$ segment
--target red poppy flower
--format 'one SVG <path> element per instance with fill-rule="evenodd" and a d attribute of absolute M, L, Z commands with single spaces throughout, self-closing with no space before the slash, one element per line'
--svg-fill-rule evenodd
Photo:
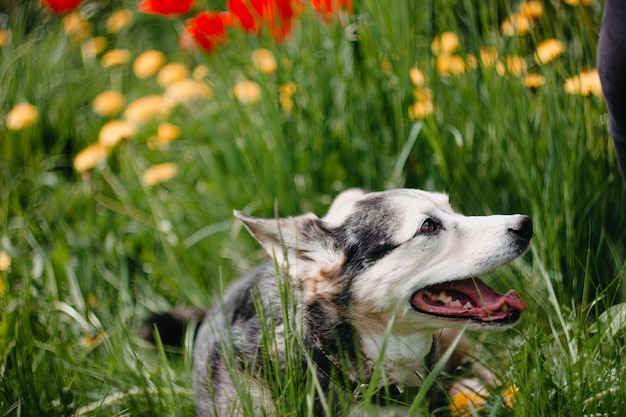
<path fill-rule="evenodd" d="M 203 11 L 185 23 L 185 33 L 205 52 L 209 53 L 226 42 L 227 38 L 226 28 L 232 24 L 232 18 L 230 13 L 210 11 Z M 182 44 L 185 45 L 184 39 Z"/>
<path fill-rule="evenodd" d="M 268 27 L 271 35 L 277 40 L 282 41 L 291 33 L 292 24 L 295 17 L 302 9 L 300 1 L 295 0 L 228 0 L 228 8 L 238 20 L 241 27 L 245 32 L 259 34 L 264 25 Z"/>
<path fill-rule="evenodd" d="M 324 19 L 328 21 L 341 10 L 344 9 L 351 13 L 352 13 L 352 0 L 311 0 L 311 5 Z"/>
<path fill-rule="evenodd" d="M 41 0 L 41 3 L 45 6 L 51 9 L 55 13 L 59 14 L 71 11 L 77 8 L 81 4 L 82 0 Z"/>
<path fill-rule="evenodd" d="M 138 6 L 138 10 L 145 13 L 156 14 L 166 16 L 168 17 L 182 15 L 190 11 L 192 7 L 194 0 L 142 0 Z"/>

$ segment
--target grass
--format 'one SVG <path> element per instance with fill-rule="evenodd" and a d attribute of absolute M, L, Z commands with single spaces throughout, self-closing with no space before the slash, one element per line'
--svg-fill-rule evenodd
<path fill-rule="evenodd" d="M 128 48 L 133 58 L 153 47 L 192 70 L 201 62 L 214 97 L 179 106 L 164 118 L 181 129 L 181 137 L 162 149 L 149 146 L 161 120 L 148 119 L 133 138 L 115 147 L 105 162 L 81 176 L 71 166 L 78 151 L 94 142 L 107 119 L 91 111 L 91 102 L 102 90 L 119 89 L 128 101 L 165 91 L 154 79 L 140 80 L 132 73 L 132 61 L 114 68 L 102 68 L 99 57 L 86 57 L 80 43 L 62 31 L 62 19 L 42 9 L 37 2 L 11 2 L 3 6 L 0 22 L 12 37 L 0 50 L 0 247 L 13 261 L 0 276 L 0 415 L 194 415 L 189 348 L 179 355 L 148 349 L 137 341 L 138 324 L 147 313 L 182 305 L 208 305 L 228 282 L 262 259 L 260 249 L 231 216 L 234 208 L 259 216 L 290 215 L 308 211 L 323 213 L 336 192 L 352 186 L 379 189 L 404 186 L 447 191 L 455 208 L 466 214 L 527 213 L 533 217 L 535 234 L 530 255 L 488 278 L 498 289 L 517 288 L 530 306 L 520 327 L 503 333 L 471 335 L 480 341 L 479 360 L 496 365 L 506 381 L 520 387 L 513 411 L 495 407 L 491 415 L 613 415 L 626 404 L 623 307 L 626 272 L 626 198 L 607 131 L 606 106 L 599 97 L 565 94 L 563 84 L 567 78 L 594 67 L 602 4 L 572 7 L 559 1 L 549 2 L 528 35 L 503 37 L 499 25 L 520 6 L 515 1 L 471 2 L 466 0 L 398 1 L 391 7 L 378 1 L 355 1 L 351 26 L 323 22 L 309 10 L 285 44 L 232 32 L 226 45 L 208 56 L 191 57 L 178 46 L 176 22 L 135 12 L 132 23 L 116 33 L 108 33 L 105 20 L 116 10 L 135 7 L 135 2 L 86 2 L 82 7 L 93 27 L 92 35 L 107 38 L 107 49 Z M 480 56 L 480 47 L 493 46 L 500 57 L 522 56 L 530 72 L 543 75 L 546 84 L 529 90 L 518 76 L 483 64 L 455 76 L 437 71 L 430 42 L 445 30 L 456 33 L 460 40 L 458 57 Z M 409 120 L 408 110 L 415 100 L 409 72 L 415 65 L 425 74 L 434 112 L 421 120 Z M 5 125 L 10 108 L 25 100 L 37 106 L 40 118 L 34 125 L 14 132 Z M 532 54 L 539 41 L 555 37 L 565 44 L 565 54 L 546 65 L 536 65 Z M 165 162 L 177 164 L 176 177 L 152 187 L 144 184 L 141 176 L 149 166 Z M 274 74 L 264 74 L 253 67 L 250 53 L 261 46 L 271 50 L 279 66 Z M 261 87 L 261 100 L 244 105 L 232 94 L 235 83 L 249 78 Z M 307 414 L 300 393 L 311 396 L 315 381 L 307 381 L 303 392 L 288 386 L 283 411 Z M 280 101 L 280 87 L 292 81 L 296 87 L 288 112 Z M 302 378 L 291 368 L 284 381 Z"/>

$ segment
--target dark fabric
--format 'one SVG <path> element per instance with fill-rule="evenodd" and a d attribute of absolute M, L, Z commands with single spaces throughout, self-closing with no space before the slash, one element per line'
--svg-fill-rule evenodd
<path fill-rule="evenodd" d="M 597 66 L 602 85 L 602 90 L 609 112 L 609 131 L 613 139 L 617 158 L 623 181 L 626 185 L 626 0 L 606 0 L 604 14 L 598 46 Z"/>

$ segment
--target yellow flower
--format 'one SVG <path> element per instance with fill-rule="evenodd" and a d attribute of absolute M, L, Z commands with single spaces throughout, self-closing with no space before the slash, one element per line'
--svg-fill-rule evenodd
<path fill-rule="evenodd" d="M 514 401 L 516 398 L 519 391 L 519 388 L 514 384 L 508 387 L 503 391 L 502 396 L 503 399 L 505 404 L 508 408 L 512 408 L 513 406 Z"/>
<path fill-rule="evenodd" d="M 539 64 L 545 64 L 557 58 L 563 54 L 565 50 L 565 46 L 560 40 L 556 39 L 548 39 L 538 44 L 534 55 L 535 61 Z"/>
<path fill-rule="evenodd" d="M 188 79 L 182 79 L 171 84 L 166 88 L 165 95 L 167 98 L 179 103 L 183 103 L 187 104 L 198 100 L 212 97 L 213 93 L 209 86 L 205 82 Z"/>
<path fill-rule="evenodd" d="M 121 111 L 123 107 L 125 102 L 125 98 L 119 91 L 113 90 L 108 90 L 101 93 L 95 97 L 92 103 L 92 110 L 97 114 L 104 117 L 109 117 Z"/>
<path fill-rule="evenodd" d="M 106 48 L 108 40 L 104 37 L 93 37 L 85 40 L 81 45 L 81 53 L 84 61 L 92 58 L 96 56 L 102 52 Z"/>
<path fill-rule="evenodd" d="M 593 0 L 564 0 L 565 3 L 573 7 L 577 6 L 581 4 L 585 6 L 590 6 L 593 2 Z"/>
<path fill-rule="evenodd" d="M 140 79 L 146 79 L 154 75 L 162 67 L 166 60 L 165 55 L 161 51 L 155 50 L 148 50 L 139 55 L 135 60 L 133 64 L 133 70 L 136 76 Z"/>
<path fill-rule="evenodd" d="M 473 415 L 472 409 L 480 410 L 484 410 L 486 402 L 485 397 L 469 389 L 467 389 L 456 393 L 452 396 L 450 405 L 449 406 L 449 410 L 452 417 L 468 417 Z"/>
<path fill-rule="evenodd" d="M 535 89 L 545 84 L 545 79 L 542 75 L 538 74 L 527 74 L 523 81 L 525 86 L 532 89 Z"/>
<path fill-rule="evenodd" d="M 234 94 L 238 101 L 243 104 L 253 104 L 259 101 L 261 97 L 262 93 L 261 88 L 256 82 L 248 80 L 244 80 L 237 83 L 234 88 Z"/>
<path fill-rule="evenodd" d="M 0 48 L 1 48 L 8 44 L 11 38 L 11 31 L 9 30 L 0 30 Z"/>
<path fill-rule="evenodd" d="M 479 51 L 480 56 L 480 60 L 482 64 L 485 68 L 492 68 L 497 61 L 498 57 L 498 53 L 495 47 L 481 47 Z"/>
<path fill-rule="evenodd" d="M 159 147 L 165 147 L 168 143 L 177 139 L 181 136 L 181 131 L 179 127 L 170 123 L 163 122 L 159 124 L 156 137 L 153 139 L 152 148 Z"/>
<path fill-rule="evenodd" d="M 257 48 L 252 53 L 252 61 L 257 70 L 267 75 L 273 74 L 277 69 L 277 63 L 275 58 L 273 54 L 269 49 L 263 48 Z"/>
<path fill-rule="evenodd" d="M 146 186 L 150 187 L 166 181 L 172 178 L 177 174 L 178 170 L 177 166 L 172 163 L 164 163 L 156 165 L 149 168 L 143 173 L 142 178 L 142 183 Z"/>
<path fill-rule="evenodd" d="M 503 22 L 501 26 L 501 30 L 505 36 L 511 37 L 515 35 L 524 35 L 528 33 L 531 25 L 531 20 L 528 16 L 521 13 L 517 13 L 510 16 Z"/>
<path fill-rule="evenodd" d="M 85 14 L 81 12 L 71 12 L 66 15 L 63 19 L 62 24 L 63 30 L 71 39 L 75 41 L 79 41 L 85 38 L 90 35 L 93 31 L 93 26 L 87 19 Z"/>
<path fill-rule="evenodd" d="M 453 32 L 449 32 L 444 32 L 434 38 L 431 44 L 431 49 L 434 55 L 446 54 L 450 54 L 455 53 L 459 46 L 459 39 L 457 35 Z"/>
<path fill-rule="evenodd" d="M 80 173 L 84 173 L 92 169 L 102 161 L 104 161 L 108 157 L 109 149 L 98 142 L 96 142 L 81 150 L 74 158 L 73 165 L 75 170 Z"/>
<path fill-rule="evenodd" d="M 20 103 L 11 109 L 7 116 L 6 125 L 9 130 L 15 131 L 25 129 L 34 125 L 39 120 L 39 112 L 36 106 L 29 103 Z"/>
<path fill-rule="evenodd" d="M 6 251 L 0 250 L 0 271 L 5 271 L 3 272 L 9 271 L 10 268 L 12 263 L 12 259 L 11 257 Z"/>
<path fill-rule="evenodd" d="M 161 69 L 157 75 L 157 81 L 161 86 L 166 87 L 171 84 L 175 82 L 189 77 L 189 70 L 183 63 L 174 62 L 166 65 Z"/>
<path fill-rule="evenodd" d="M 123 120 L 111 120 L 103 125 L 99 133 L 99 144 L 110 149 L 118 144 L 123 140 L 131 138 L 136 134 L 136 127 L 132 124 Z"/>
<path fill-rule="evenodd" d="M 434 109 L 433 103 L 430 101 L 420 102 L 422 101 L 416 101 L 413 105 L 409 107 L 409 113 L 408 115 L 410 120 L 421 120 L 425 118 L 433 113 Z"/>
<path fill-rule="evenodd" d="M 293 82 L 289 82 L 279 87 L 279 99 L 281 106 L 282 110 L 286 112 L 292 112 L 294 105 L 293 96 L 297 90 L 297 85 Z"/>
<path fill-rule="evenodd" d="M 542 2 L 538 1 L 528 1 L 520 4 L 519 9 L 521 14 L 527 17 L 532 20 L 536 20 L 542 15 L 544 11 L 544 7 Z"/>
<path fill-rule="evenodd" d="M 461 56 L 455 55 L 441 55 L 437 57 L 436 66 L 438 72 L 444 74 L 448 74 L 458 76 L 462 75 L 465 71 L 465 62 Z"/>
<path fill-rule="evenodd" d="M 140 125 L 156 117 L 164 117 L 168 115 L 176 104 L 171 100 L 162 95 L 151 95 L 149 96 L 141 97 L 128 104 L 127 108 L 124 112 L 124 119 L 136 125 Z"/>
<path fill-rule="evenodd" d="M 426 80 L 425 77 L 424 73 L 416 67 L 412 67 L 409 71 L 409 74 L 411 82 L 414 87 L 420 87 L 424 85 Z"/>
<path fill-rule="evenodd" d="M 104 54 L 101 59 L 101 65 L 106 68 L 111 67 L 122 65 L 129 61 L 131 57 L 130 51 L 123 49 L 111 49 Z"/>
<path fill-rule="evenodd" d="M 120 31 L 131 23 L 133 18 L 133 12 L 128 9 L 122 9 L 116 11 L 111 14 L 107 20 L 107 29 L 109 33 L 116 33 Z"/>
<path fill-rule="evenodd" d="M 566 79 L 563 86 L 565 92 L 569 94 L 576 95 L 588 96 L 592 93 L 598 97 L 602 97 L 601 85 L 597 70 L 597 69 L 583 72 L 576 76 Z"/>
<path fill-rule="evenodd" d="M 499 60 L 496 64 L 496 70 L 499 75 L 503 76 L 506 70 L 514 76 L 517 77 L 521 77 L 525 73 L 527 68 L 527 64 L 524 58 L 519 56 L 509 56 L 502 59 L 506 60 L 503 62 Z"/>
<path fill-rule="evenodd" d="M 201 80 L 205 79 L 208 75 L 209 73 L 209 69 L 207 66 L 203 65 L 199 65 L 194 68 L 194 69 L 192 73 L 192 78 L 196 80 Z"/>

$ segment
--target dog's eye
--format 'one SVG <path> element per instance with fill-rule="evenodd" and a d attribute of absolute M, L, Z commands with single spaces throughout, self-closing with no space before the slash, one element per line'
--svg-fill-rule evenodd
<path fill-rule="evenodd" d="M 437 222 L 432 219 L 426 219 L 422 224 L 419 231 L 420 234 L 428 234 L 436 232 L 440 227 L 440 226 Z"/>

